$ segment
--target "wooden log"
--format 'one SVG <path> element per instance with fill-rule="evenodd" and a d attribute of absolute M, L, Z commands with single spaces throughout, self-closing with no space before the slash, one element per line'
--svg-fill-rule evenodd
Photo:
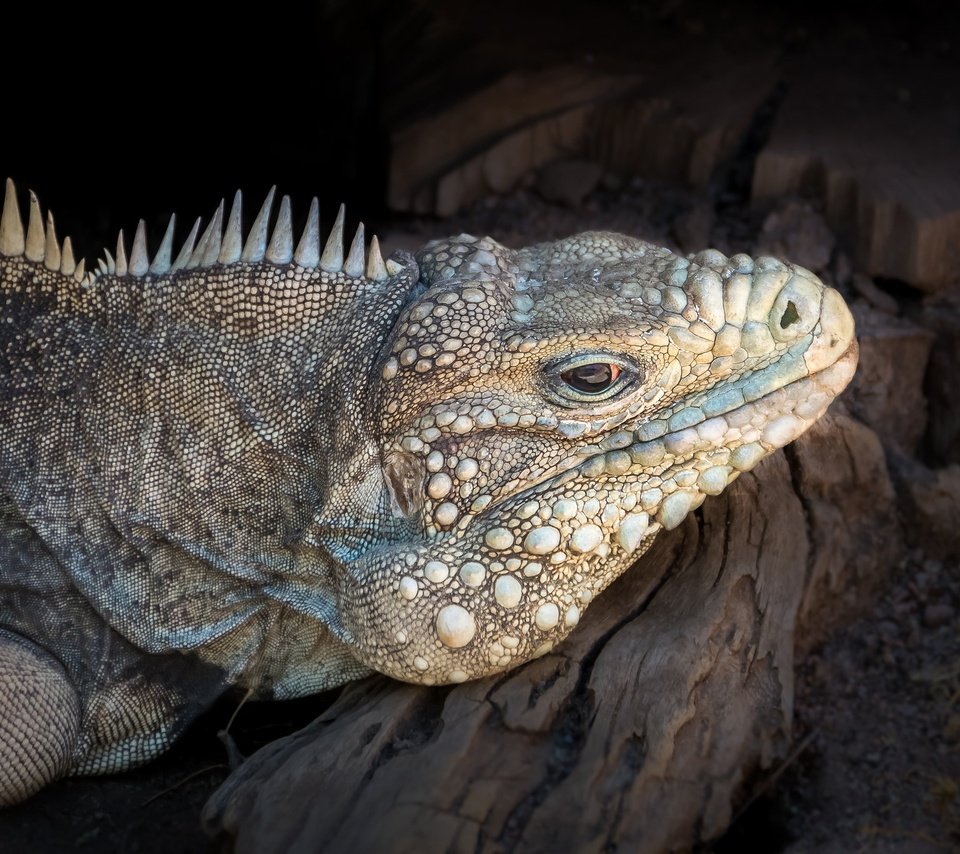
<path fill-rule="evenodd" d="M 906 318 L 888 315 L 859 300 L 853 306 L 860 346 L 860 358 L 850 393 L 851 406 L 857 417 L 880 434 L 884 443 L 910 455 L 915 454 L 928 427 L 927 402 L 924 391 L 926 373 L 936 335 L 929 329 Z"/>
<path fill-rule="evenodd" d="M 850 53 L 850 32 L 828 29 L 801 55 L 793 58 L 785 72 L 788 91 L 778 110 L 772 132 L 755 165 L 752 191 L 755 202 L 797 193 L 819 198 L 828 222 L 850 248 L 856 265 L 870 275 L 898 278 L 932 293 L 960 284 L 960 135 L 950 105 L 960 93 L 960 75 L 956 61 L 946 51 L 904 51 L 899 32 L 875 32 Z M 932 21 L 925 21 L 931 31 L 920 39 L 933 44 L 940 37 Z"/>
<path fill-rule="evenodd" d="M 556 158 L 588 159 L 610 171 L 702 186 L 722 177 L 730 163 L 756 154 L 751 193 L 757 204 L 792 194 L 814 197 L 860 270 L 874 276 L 898 278 L 928 292 L 942 292 L 960 283 L 960 144 L 955 105 L 960 97 L 960 66 L 949 49 L 943 17 L 926 9 L 912 10 L 908 27 L 893 26 L 882 16 L 811 9 L 800 15 L 731 16 L 697 3 L 673 21 L 671 14 L 641 21 L 623 4 L 552 4 L 548 16 L 539 5 L 485 3 L 484 28 L 450 4 L 421 0 L 413 4 L 423 23 L 412 33 L 409 11 L 395 5 L 387 16 L 382 63 L 400 78 L 388 88 L 382 109 L 383 126 L 389 129 L 389 204 L 395 210 L 446 216 L 490 193 L 503 193 Z M 584 52 L 583 33 L 604 32 L 602 53 Z M 542 35 L 533 46 L 524 36 L 532 31 Z"/>
<path fill-rule="evenodd" d="M 802 655 L 827 638 L 831 631 L 859 616 L 883 589 L 904 546 L 898 497 L 887 466 L 885 451 L 877 433 L 859 421 L 838 412 L 828 421 L 817 422 L 800 441 L 786 448 L 795 490 L 803 505 L 808 539 L 818 547 L 810 549 L 805 573 L 803 597 L 798 615 L 797 650 Z"/>
<path fill-rule="evenodd" d="M 389 205 L 393 210 L 447 216 L 484 196 L 511 191 L 524 177 L 557 159 L 585 159 L 614 172 L 706 186 L 719 164 L 734 154 L 754 114 L 776 85 L 776 46 L 759 38 L 732 63 L 729 46 L 704 27 L 690 29 L 678 45 L 675 31 L 668 25 L 642 23 L 632 11 L 612 5 L 551 4 L 548 14 L 536 5 L 485 3 L 483 28 L 451 4 L 422 0 L 413 4 L 422 24 L 411 33 L 410 12 L 395 4 L 387 10 L 382 45 L 384 67 L 406 72 L 391 81 L 382 104 L 383 126 L 389 129 Z M 583 32 L 605 32 L 605 51 L 597 57 L 583 50 Z M 530 32 L 543 33 L 534 45 L 529 43 Z"/>
<path fill-rule="evenodd" d="M 959 290 L 925 300 L 919 321 L 935 335 L 928 368 L 924 376 L 924 389 L 928 397 L 929 418 L 925 437 L 928 459 L 943 464 L 960 464 L 960 398 L 957 394 L 957 367 L 960 363 L 960 288 Z"/>
<path fill-rule="evenodd" d="M 477 92 L 470 92 L 437 113 L 410 123 L 401 123 L 392 130 L 388 202 L 394 210 L 448 215 L 490 191 L 502 192 L 511 189 L 526 172 L 568 151 L 582 148 L 585 130 L 598 102 L 618 98 L 638 84 L 635 78 L 601 74 L 588 69 L 566 66 L 534 71 L 510 72 Z"/>
<path fill-rule="evenodd" d="M 796 616 L 846 587 L 843 573 L 816 570 L 826 554 L 861 549 L 862 564 L 849 581 L 863 584 L 863 574 L 890 565 L 900 544 L 896 536 L 865 539 L 862 503 L 838 501 L 844 490 L 863 489 L 856 479 L 868 472 L 881 486 L 870 497 L 881 516 L 895 513 L 881 446 L 867 428 L 841 415 L 795 445 L 792 466 L 784 452 L 773 455 L 672 532 L 661 535 L 651 551 L 593 604 L 577 631 L 553 653 L 502 676 L 448 688 L 421 688 L 374 677 L 346 688 L 331 708 L 305 730 L 264 747 L 213 795 L 203 814 L 207 831 L 233 843 L 236 851 L 382 851 L 669 850 L 693 846 L 720 836 L 761 775 L 783 759 L 790 744 Z M 835 458 L 820 468 L 811 461 L 829 443 Z"/>
<path fill-rule="evenodd" d="M 753 112 L 769 91 L 753 73 L 750 87 L 721 115 L 712 115 L 701 102 L 704 93 L 691 93 L 674 84 L 667 98 L 654 93 L 656 86 L 642 85 L 639 75 L 607 75 L 591 69 L 558 66 L 535 72 L 511 72 L 488 87 L 427 118 L 397 127 L 391 134 L 388 203 L 393 210 L 448 216 L 480 198 L 514 189 L 523 178 L 555 160 L 572 156 L 589 160 L 613 172 L 705 186 L 719 163 L 733 152 Z M 737 91 L 737 82 L 727 73 L 732 90 Z"/>

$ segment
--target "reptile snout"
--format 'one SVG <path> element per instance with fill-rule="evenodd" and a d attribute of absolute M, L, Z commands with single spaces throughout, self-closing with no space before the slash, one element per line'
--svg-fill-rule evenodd
<path fill-rule="evenodd" d="M 853 316 L 840 294 L 834 288 L 824 287 L 819 314 L 819 329 L 804 356 L 804 360 L 810 373 L 816 373 L 837 362 L 851 347 L 855 342 L 855 326 Z"/>

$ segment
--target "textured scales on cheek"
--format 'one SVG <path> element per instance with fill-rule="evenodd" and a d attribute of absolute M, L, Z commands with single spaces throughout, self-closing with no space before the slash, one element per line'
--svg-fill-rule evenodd
<path fill-rule="evenodd" d="M 409 490 L 418 494 L 404 518 L 414 533 L 395 553 L 387 549 L 368 559 L 354 587 L 344 588 L 345 614 L 362 661 L 399 678 L 430 684 L 478 677 L 513 666 L 548 651 L 575 626 L 594 597 L 649 548 L 658 531 L 675 528 L 704 501 L 809 427 L 848 383 L 858 358 L 852 317 L 838 294 L 802 268 L 769 258 L 727 257 L 711 249 L 688 258 L 619 234 L 586 233 L 558 242 L 515 251 L 466 235 L 429 244 L 418 254 L 423 292 L 401 317 L 382 358 L 377 410 L 388 485 L 402 466 Z M 591 396 L 566 380 L 580 363 L 591 366 L 583 376 L 600 377 L 611 387 Z"/>

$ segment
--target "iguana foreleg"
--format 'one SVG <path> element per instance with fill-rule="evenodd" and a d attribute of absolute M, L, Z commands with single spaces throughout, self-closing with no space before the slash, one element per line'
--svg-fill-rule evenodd
<path fill-rule="evenodd" d="M 11 633 L 0 632 L 0 806 L 10 805 L 24 800 L 54 780 L 64 775 L 72 767 L 80 728 L 80 704 L 77 692 L 60 664 L 33 644 Z"/>

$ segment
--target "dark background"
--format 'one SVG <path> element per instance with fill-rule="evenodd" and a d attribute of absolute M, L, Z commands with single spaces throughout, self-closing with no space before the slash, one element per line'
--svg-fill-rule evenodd
<path fill-rule="evenodd" d="M 121 226 L 129 231 L 141 216 L 147 219 L 151 234 L 159 235 L 173 210 L 188 218 L 211 215 L 218 199 L 242 188 L 248 199 L 247 217 L 273 183 L 293 197 L 295 211 L 303 218 L 312 195 L 320 196 L 327 221 L 341 199 L 353 208 L 381 216 L 386 151 L 378 109 L 383 76 L 376 53 L 382 17 L 371 3 L 368 18 L 357 31 L 330 22 L 322 4 L 263 3 L 244 8 L 237 4 L 129 4 L 113 14 L 99 13 L 87 4 L 37 5 L 3 10 L 3 114 L 0 135 L 0 164 L 21 190 L 34 189 L 44 208 L 54 210 L 62 234 L 70 233 L 90 255 L 99 247 L 85 238 L 106 239 Z"/>

